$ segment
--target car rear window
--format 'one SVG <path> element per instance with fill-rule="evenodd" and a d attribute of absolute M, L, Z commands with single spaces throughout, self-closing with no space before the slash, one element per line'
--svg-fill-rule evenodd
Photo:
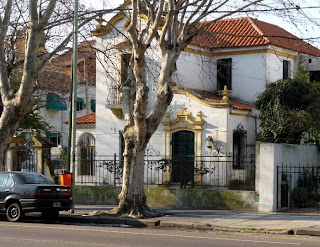
<path fill-rule="evenodd" d="M 26 173 L 25 173 L 18 174 L 24 182 L 26 184 L 53 184 L 52 182 L 40 174 Z"/>
<path fill-rule="evenodd" d="M 6 178 L 7 180 L 8 174 L 6 173 L 1 173 L 0 176 L 0 184 L 1 188 L 3 186 L 5 186 Z"/>

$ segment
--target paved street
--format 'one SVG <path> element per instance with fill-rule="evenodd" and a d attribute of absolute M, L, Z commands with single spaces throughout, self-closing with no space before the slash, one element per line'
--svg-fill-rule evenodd
<path fill-rule="evenodd" d="M 51 246 L 63 247 L 64 246 L 72 247 L 87 246 L 104 246 L 108 247 L 115 246 L 121 247 L 126 246 L 132 246 L 141 247 L 150 246 L 155 247 L 172 246 L 176 247 L 199 246 L 215 246 L 219 247 L 230 246 L 234 247 L 249 246 L 269 247 L 277 245 L 278 247 L 285 246 L 301 246 L 306 247 L 319 246 L 320 242 L 320 238 L 314 237 L 288 235 L 266 234 L 230 233 L 220 233 L 210 231 L 206 232 L 179 230 L 164 230 L 142 229 L 89 225 L 47 224 L 39 220 L 32 219 L 22 223 L 12 223 L 4 221 L 0 221 L 0 247 L 15 246 L 23 247 L 28 246 L 36 247 Z"/>

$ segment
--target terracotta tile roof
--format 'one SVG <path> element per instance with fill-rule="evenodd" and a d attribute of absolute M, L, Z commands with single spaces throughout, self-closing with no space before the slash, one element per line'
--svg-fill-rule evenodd
<path fill-rule="evenodd" d="M 320 50 L 316 48 L 283 29 L 275 25 L 248 17 L 242 17 L 244 18 L 224 19 L 220 20 L 211 24 L 205 28 L 204 32 L 196 36 L 191 42 L 191 44 L 199 46 L 203 48 L 211 49 L 243 47 L 251 47 L 268 45 L 272 45 L 302 53 L 303 53 L 315 56 L 320 56 Z M 200 25 L 203 25 L 209 22 L 201 22 Z"/>
<path fill-rule="evenodd" d="M 95 124 L 96 120 L 95 122 L 96 117 L 95 113 L 93 113 L 80 117 L 77 118 L 76 121 L 77 124 Z M 69 122 L 70 121 L 66 121 L 65 124 L 68 124 Z"/>
<path fill-rule="evenodd" d="M 76 123 L 79 124 L 95 124 L 95 121 L 96 117 L 95 113 L 91 113 L 91 114 L 80 117 L 76 119 Z"/>
<path fill-rule="evenodd" d="M 243 103 L 236 100 L 230 100 L 230 103 L 234 109 L 246 111 L 249 111 L 254 109 L 254 106 L 247 103 Z M 202 96 L 204 96 L 209 99 L 220 101 L 222 100 L 222 97 L 221 97 L 214 95 L 210 94 L 206 94 Z"/>
<path fill-rule="evenodd" d="M 235 100 L 230 100 L 230 102 L 233 108 L 239 110 L 244 110 L 249 111 L 254 109 L 254 106 L 249 104 L 239 102 Z"/>

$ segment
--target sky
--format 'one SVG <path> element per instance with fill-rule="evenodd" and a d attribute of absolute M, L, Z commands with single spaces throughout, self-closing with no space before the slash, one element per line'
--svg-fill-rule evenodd
<path fill-rule="evenodd" d="M 296 4 L 302 7 L 311 7 L 317 6 L 319 8 L 311 9 L 304 9 L 305 15 L 300 14 L 295 16 L 294 15 L 286 16 L 281 17 L 277 16 L 273 13 L 265 14 L 267 13 L 250 13 L 248 16 L 273 24 L 277 25 L 285 29 L 295 35 L 307 41 L 320 49 L 320 5 L 320 0 L 293 0 Z M 124 0 L 79 0 L 80 3 L 97 9 L 108 8 L 113 8 L 119 6 Z M 265 4 L 266 3 L 274 4 L 275 0 L 265 0 Z M 252 1 L 250 0 L 234 0 L 242 3 L 245 1 Z M 295 20 L 294 24 L 291 18 Z M 234 16 L 239 17 L 239 14 Z M 296 13 L 298 12 L 294 11 Z"/>

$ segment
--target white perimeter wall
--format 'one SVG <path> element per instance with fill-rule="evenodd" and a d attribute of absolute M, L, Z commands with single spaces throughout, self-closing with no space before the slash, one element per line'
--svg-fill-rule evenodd
<path fill-rule="evenodd" d="M 284 165 L 292 166 L 296 166 L 300 164 L 302 166 L 317 164 L 319 160 L 319 153 L 316 146 L 298 145 L 284 144 L 262 143 L 257 143 L 257 174 L 256 179 L 257 191 L 260 195 L 259 204 L 259 212 L 272 212 L 276 211 L 277 207 L 277 166 Z"/>

